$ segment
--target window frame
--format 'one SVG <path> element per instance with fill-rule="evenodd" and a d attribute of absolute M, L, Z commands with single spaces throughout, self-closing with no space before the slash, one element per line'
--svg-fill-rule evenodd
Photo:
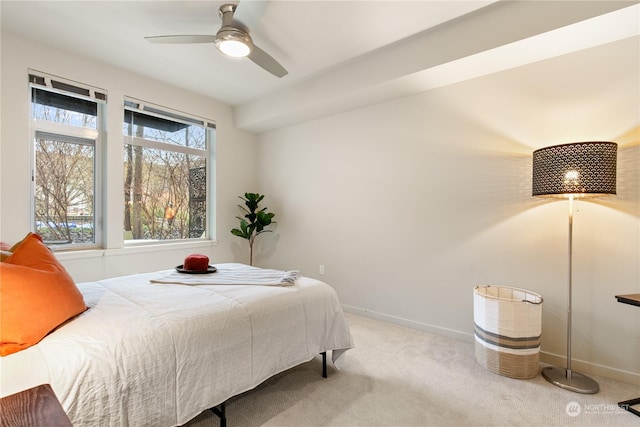
<path fill-rule="evenodd" d="M 129 144 L 145 148 L 169 151 L 189 155 L 203 156 L 206 160 L 206 213 L 204 237 L 173 239 L 125 239 L 123 230 L 123 242 L 125 248 L 158 245 L 164 245 L 215 241 L 216 237 L 214 228 L 215 220 L 214 194 L 215 190 L 215 161 L 217 129 L 215 121 L 132 97 L 124 96 L 124 114 L 128 111 L 135 112 L 188 125 L 194 125 L 202 127 L 205 132 L 205 140 L 206 148 L 204 149 L 171 144 L 126 134 L 123 128 L 122 133 L 122 153 L 124 154 L 125 146 Z M 125 121 L 123 116 L 120 127 L 124 128 Z M 124 191 L 124 178 L 121 185 Z"/>
<path fill-rule="evenodd" d="M 38 134 L 59 137 L 63 141 L 69 143 L 85 144 L 89 141 L 93 141 L 93 163 L 93 233 L 94 241 L 86 243 L 63 243 L 47 242 L 48 246 L 55 251 L 90 250 L 103 248 L 104 236 L 104 210 L 103 199 L 104 189 L 103 185 L 104 167 L 104 140 L 106 136 L 107 91 L 101 89 L 29 69 L 29 116 L 30 124 L 29 128 L 30 146 L 30 230 L 36 234 L 36 142 L 38 138 Z M 93 129 L 35 118 L 33 91 L 35 89 L 51 92 L 69 97 L 96 103 L 96 128 Z"/>

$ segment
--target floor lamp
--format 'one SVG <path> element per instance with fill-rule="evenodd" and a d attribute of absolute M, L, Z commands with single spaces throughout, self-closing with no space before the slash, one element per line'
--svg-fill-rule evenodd
<path fill-rule="evenodd" d="M 545 379 L 557 386 L 574 392 L 591 394 L 599 392 L 599 386 L 597 382 L 585 375 L 572 371 L 571 366 L 572 302 L 572 252 L 573 202 L 574 198 L 598 197 L 616 193 L 617 144 L 612 142 L 579 142 L 552 146 L 533 151 L 533 162 L 532 195 L 540 197 L 569 198 L 568 258 L 568 299 L 567 322 L 567 368 L 553 367 L 545 367 L 541 372 Z"/>

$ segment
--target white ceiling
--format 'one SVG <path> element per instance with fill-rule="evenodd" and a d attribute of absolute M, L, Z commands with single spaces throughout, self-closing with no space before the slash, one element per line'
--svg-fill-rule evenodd
<path fill-rule="evenodd" d="M 249 60 L 224 57 L 212 44 L 178 45 L 152 44 L 144 40 L 144 36 L 170 34 L 214 34 L 221 27 L 217 9 L 226 1 L 2 1 L 0 5 L 2 29 L 58 48 L 124 68 L 221 101 L 235 107 L 236 127 L 259 132 L 300 121 L 406 95 L 634 37 L 640 35 L 640 7 L 637 1 L 499 1 L 425 0 L 419 1 L 367 0 L 351 1 L 269 0 L 251 32 L 254 43 L 275 57 L 290 73 L 280 79 L 263 70 Z M 242 0 L 245 6 L 256 0 Z"/>
<path fill-rule="evenodd" d="M 82 55 L 135 71 L 211 97 L 232 105 L 240 105 L 319 73 L 325 70 L 484 6 L 491 1 L 268 1 L 255 27 L 250 29 L 255 43 L 274 57 L 289 71 L 289 75 L 279 79 L 264 71 L 247 59 L 231 59 L 220 54 L 213 44 L 175 45 L 152 44 L 144 40 L 144 36 L 183 34 L 215 34 L 222 24 L 217 11 L 222 4 L 238 1 L 1 1 L 2 28 L 31 39 L 39 41 Z M 257 0 L 242 0 L 250 4 Z"/>

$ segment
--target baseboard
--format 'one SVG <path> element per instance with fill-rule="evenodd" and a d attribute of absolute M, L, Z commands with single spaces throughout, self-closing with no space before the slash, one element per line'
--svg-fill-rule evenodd
<path fill-rule="evenodd" d="M 445 336 L 472 343 L 474 342 L 473 334 L 466 333 L 446 328 L 431 325 L 399 317 L 377 312 L 362 308 L 342 304 L 345 312 L 357 314 L 366 317 L 394 324 Z"/>
<path fill-rule="evenodd" d="M 474 342 L 473 334 L 463 332 L 437 326 L 427 324 L 403 318 L 373 311 L 367 309 L 343 304 L 343 308 L 345 312 L 361 315 L 362 316 L 427 332 L 449 337 L 470 343 Z M 640 386 L 640 374 L 626 371 L 602 365 L 592 363 L 580 360 L 572 359 L 572 369 L 581 373 L 600 376 L 627 383 Z M 566 357 L 552 353 L 540 351 L 540 361 L 545 364 L 563 367 L 566 367 Z"/>

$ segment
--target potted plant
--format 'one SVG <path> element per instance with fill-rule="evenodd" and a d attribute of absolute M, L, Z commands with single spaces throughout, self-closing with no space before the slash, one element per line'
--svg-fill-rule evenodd
<path fill-rule="evenodd" d="M 244 197 L 238 196 L 243 201 L 245 206 L 239 205 L 237 206 L 245 213 L 244 217 L 236 217 L 240 222 L 240 227 L 232 229 L 231 233 L 236 236 L 241 237 L 248 240 L 250 248 L 250 265 L 252 265 L 253 255 L 253 247 L 256 237 L 262 233 L 271 231 L 264 228 L 275 222 L 272 220 L 275 215 L 274 213 L 267 212 L 267 207 L 260 208 L 259 205 L 265 196 L 258 193 L 245 193 Z"/>

